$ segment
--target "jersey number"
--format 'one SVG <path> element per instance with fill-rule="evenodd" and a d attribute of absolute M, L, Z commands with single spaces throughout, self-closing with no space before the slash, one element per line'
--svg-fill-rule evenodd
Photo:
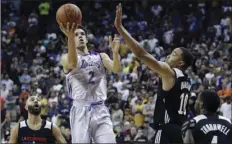
<path fill-rule="evenodd" d="M 93 77 L 94 77 L 94 73 L 95 72 L 91 71 L 89 73 L 90 78 L 89 76 L 89 82 L 90 84 L 94 84 Z"/>
<path fill-rule="evenodd" d="M 182 115 L 186 115 L 186 107 L 188 100 L 188 96 L 189 98 L 188 94 L 184 93 L 180 96 L 181 102 L 180 103 L 180 107 L 178 113 Z"/>
<path fill-rule="evenodd" d="M 212 144 L 216 144 L 218 141 L 218 137 L 217 136 L 213 136 L 211 143 Z"/>

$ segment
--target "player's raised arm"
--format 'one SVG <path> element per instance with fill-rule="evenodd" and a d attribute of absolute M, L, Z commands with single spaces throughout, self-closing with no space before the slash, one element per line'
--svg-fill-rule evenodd
<path fill-rule="evenodd" d="M 173 70 L 170 67 L 167 63 L 163 62 L 161 62 L 157 60 L 143 48 L 140 45 L 133 37 L 131 37 L 127 30 L 123 27 L 122 22 L 122 10 L 121 3 L 117 6 L 116 11 L 115 26 L 120 34 L 121 34 L 125 42 L 128 46 L 128 47 L 135 55 L 137 57 L 142 61 L 150 68 L 157 73 L 162 76 L 173 76 L 174 74 Z"/>
<path fill-rule="evenodd" d="M 61 31 L 68 37 L 68 53 L 65 57 L 64 59 L 64 57 L 60 60 L 62 60 L 61 63 L 63 66 L 65 71 L 69 71 L 71 69 L 75 68 L 77 64 L 77 52 L 75 42 L 75 31 L 77 27 L 77 24 L 73 23 L 70 27 L 70 23 L 67 23 L 67 27 L 66 29 L 62 23 L 61 22 L 60 27 Z"/>
<path fill-rule="evenodd" d="M 62 134 L 61 133 L 60 129 L 55 125 L 53 125 L 52 130 L 53 136 L 55 137 L 56 141 L 57 144 L 66 144 L 67 143 Z"/>
<path fill-rule="evenodd" d="M 112 42 L 112 38 L 110 35 L 109 39 L 109 43 L 111 50 L 112 48 L 113 56 L 113 61 L 111 60 L 107 54 L 103 53 L 101 53 L 101 55 L 103 63 L 107 70 L 115 73 L 120 72 L 122 68 L 121 69 L 120 56 L 118 52 L 119 50 L 120 42 L 119 38 L 116 34 L 113 41 Z"/>
<path fill-rule="evenodd" d="M 17 143 L 18 135 L 19 128 L 19 124 L 17 124 L 11 129 L 10 138 L 10 139 L 8 143 L 11 144 L 16 144 Z"/>

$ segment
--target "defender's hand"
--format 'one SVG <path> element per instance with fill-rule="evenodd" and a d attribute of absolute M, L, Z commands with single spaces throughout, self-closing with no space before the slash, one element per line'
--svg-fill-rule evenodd
<path fill-rule="evenodd" d="M 72 23 L 72 25 L 68 22 L 66 26 L 66 29 L 62 22 L 60 25 L 60 28 L 63 33 L 68 37 L 70 35 L 74 35 L 75 33 L 75 31 L 78 26 L 76 23 Z"/>
<path fill-rule="evenodd" d="M 114 24 L 116 28 L 120 28 L 122 25 L 122 9 L 121 2 L 116 8 L 116 16 Z"/>
<path fill-rule="evenodd" d="M 119 52 L 120 42 L 119 36 L 116 34 L 115 33 L 114 38 L 112 42 L 112 38 L 113 37 L 109 36 L 109 44 L 111 48 L 113 53 L 118 53 Z"/>

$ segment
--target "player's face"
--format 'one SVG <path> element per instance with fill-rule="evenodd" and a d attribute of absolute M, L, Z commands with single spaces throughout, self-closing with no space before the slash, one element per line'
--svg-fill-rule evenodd
<path fill-rule="evenodd" d="M 39 115 L 41 112 L 41 105 L 40 98 L 37 96 L 30 96 L 27 101 L 26 107 L 29 113 L 31 113 L 33 115 Z"/>
<path fill-rule="evenodd" d="M 85 48 L 88 41 L 87 40 L 86 34 L 84 30 L 82 29 L 76 29 L 75 34 L 75 42 L 76 46 L 79 50 L 83 50 Z"/>
<path fill-rule="evenodd" d="M 178 48 L 177 48 L 173 50 L 171 54 L 167 56 L 166 61 L 165 59 L 166 63 L 167 63 L 172 67 L 180 67 L 184 65 L 184 63 L 182 59 L 182 50 Z"/>

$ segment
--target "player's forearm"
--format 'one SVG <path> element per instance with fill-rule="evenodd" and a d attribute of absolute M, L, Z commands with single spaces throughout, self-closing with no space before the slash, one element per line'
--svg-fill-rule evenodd
<path fill-rule="evenodd" d="M 119 53 L 113 53 L 113 72 L 115 73 L 120 72 L 122 68 L 121 69 L 120 57 Z"/>
<path fill-rule="evenodd" d="M 135 56 L 139 58 L 147 52 L 140 46 L 140 45 L 128 32 L 122 25 L 121 27 L 117 28 L 118 32 L 120 33 L 123 38 L 123 39 L 128 47 L 135 55 Z"/>
<path fill-rule="evenodd" d="M 75 35 L 73 34 L 71 35 L 69 35 L 68 38 L 68 63 L 70 67 L 75 68 L 77 64 L 77 54 L 75 45 L 75 41 L 74 39 Z"/>

